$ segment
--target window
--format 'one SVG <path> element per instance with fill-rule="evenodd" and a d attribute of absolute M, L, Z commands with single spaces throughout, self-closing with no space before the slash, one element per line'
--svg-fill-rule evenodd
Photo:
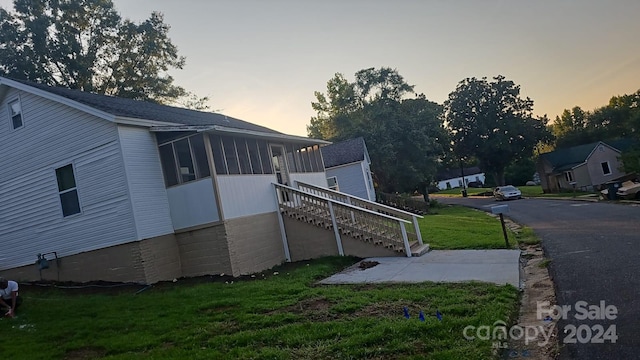
<path fill-rule="evenodd" d="M 572 172 L 571 171 L 567 171 L 566 173 L 565 171 L 565 178 L 567 182 L 572 182 L 574 181 Z"/>
<path fill-rule="evenodd" d="M 295 155 L 296 151 L 295 146 L 292 144 L 287 144 L 286 146 L 287 160 L 289 167 L 289 171 L 292 172 L 300 172 L 298 169 L 295 159 Z"/>
<path fill-rule="evenodd" d="M 259 151 L 257 142 L 255 139 L 247 140 L 247 145 L 249 153 L 249 158 L 251 163 L 253 174 L 263 174 L 262 166 L 261 155 Z"/>
<path fill-rule="evenodd" d="M 184 139 L 173 142 L 175 154 L 178 161 L 179 175 L 182 182 L 187 182 L 192 181 L 196 179 L 196 175 L 188 139 Z"/>
<path fill-rule="evenodd" d="M 332 190 L 339 191 L 338 180 L 337 182 L 337 177 L 333 176 L 328 178 L 327 179 L 328 188 Z"/>
<path fill-rule="evenodd" d="M 17 129 L 23 126 L 22 112 L 20 100 L 18 99 L 15 100 L 8 103 L 9 112 L 13 129 Z"/>
<path fill-rule="evenodd" d="M 609 162 L 602 162 L 601 164 L 602 170 L 604 175 L 609 175 L 611 174 L 610 165 L 609 167 Z"/>
<path fill-rule="evenodd" d="M 228 170 L 228 174 L 240 174 L 240 169 L 238 161 L 238 157 L 236 151 L 234 139 L 230 137 L 222 137 L 222 141 L 225 157 L 226 162 Z"/>
<path fill-rule="evenodd" d="M 217 174 L 228 174 L 225 159 L 224 151 L 223 151 L 221 139 L 219 135 L 211 135 L 210 138 L 211 146 L 213 154 L 214 163 Z"/>
<path fill-rule="evenodd" d="M 210 176 L 210 170 L 203 136 L 194 136 L 189 138 L 189 140 L 195 162 L 197 173 L 197 178 L 204 178 Z"/>
<path fill-rule="evenodd" d="M 171 143 L 167 144 L 159 147 L 160 156 L 165 179 L 165 183 L 167 187 L 175 185 L 179 183 L 178 176 L 175 159 L 173 151 L 173 147 Z"/>
<path fill-rule="evenodd" d="M 264 174 L 272 174 L 273 172 L 270 160 L 271 158 L 270 153 L 268 149 L 266 141 L 262 140 L 259 140 L 258 143 L 259 153 L 261 158 L 262 164 L 262 166 Z"/>
<path fill-rule="evenodd" d="M 188 137 L 173 141 L 159 146 L 159 150 L 166 186 L 168 187 L 202 178 L 209 177 L 211 173 L 210 169 L 203 135 L 195 135 Z"/>
<path fill-rule="evenodd" d="M 245 139 L 235 139 L 236 147 L 239 160 L 240 164 L 241 174 L 252 174 L 251 164 L 249 158 L 248 150 Z"/>
<path fill-rule="evenodd" d="M 75 178 L 74 175 L 73 166 L 70 164 L 63 167 L 56 169 L 56 175 L 63 216 L 64 217 L 76 214 L 81 212 Z"/>

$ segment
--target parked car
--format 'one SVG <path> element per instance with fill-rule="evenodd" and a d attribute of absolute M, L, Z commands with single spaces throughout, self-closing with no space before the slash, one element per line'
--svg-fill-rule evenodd
<path fill-rule="evenodd" d="M 522 195 L 521 191 L 517 188 L 511 185 L 501 186 L 495 188 L 493 193 L 496 200 L 521 199 Z"/>
<path fill-rule="evenodd" d="M 484 187 L 484 184 L 480 181 L 470 181 L 467 186 L 470 188 L 480 188 Z"/>
<path fill-rule="evenodd" d="M 631 181 L 625 181 L 622 185 L 616 192 L 617 197 L 624 199 L 636 199 L 640 200 L 640 183 L 636 183 Z"/>

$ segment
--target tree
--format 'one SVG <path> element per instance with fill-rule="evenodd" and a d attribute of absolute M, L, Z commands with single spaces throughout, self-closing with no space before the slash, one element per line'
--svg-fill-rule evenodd
<path fill-rule="evenodd" d="M 365 140 L 371 157 L 374 178 L 380 190 L 387 192 L 406 192 L 418 189 L 422 191 L 435 173 L 438 158 L 442 156 L 446 133 L 440 120 L 441 106 L 426 99 L 424 95 L 413 94 L 413 86 L 409 85 L 396 70 L 384 67 L 378 69 L 372 68 L 360 70 L 355 75 L 355 81 L 349 82 L 340 72 L 327 82 L 327 93 L 315 92 L 316 101 L 311 104 L 317 115 L 312 118 L 307 130 L 310 137 L 336 141 L 362 136 Z"/>
<path fill-rule="evenodd" d="M 489 81 L 485 78 L 466 78 L 460 82 L 444 104 L 444 117 L 448 128 L 451 132 L 453 150 L 459 158 L 477 158 L 483 170 L 493 174 L 497 185 L 505 184 L 504 172 L 506 167 L 514 161 L 532 156 L 533 150 L 539 141 L 549 139 L 550 135 L 546 127 L 546 117 L 537 119 L 532 116 L 533 102 L 530 98 L 521 99 L 520 94 L 520 87 L 500 75 Z"/>
<path fill-rule="evenodd" d="M 164 23 L 163 15 L 154 11 L 148 19 L 138 24 L 122 19 L 115 9 L 111 0 L 14 0 L 15 12 L 10 13 L 0 7 L 0 75 L 22 80 L 28 80 L 52 86 L 59 86 L 91 92 L 160 103 L 174 103 L 184 97 L 194 96 L 183 88 L 174 84 L 174 79 L 166 72 L 171 69 L 182 69 L 186 62 L 168 36 L 170 26 Z"/>

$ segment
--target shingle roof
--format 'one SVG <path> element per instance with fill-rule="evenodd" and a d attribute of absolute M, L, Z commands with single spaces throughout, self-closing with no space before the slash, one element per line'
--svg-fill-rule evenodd
<path fill-rule="evenodd" d="M 324 162 L 326 168 L 362 161 L 365 159 L 365 155 L 366 147 L 364 139 L 361 137 L 356 138 L 336 143 L 322 147 L 321 149 Z"/>
<path fill-rule="evenodd" d="M 186 125 L 216 125 L 245 130 L 280 134 L 280 132 L 221 114 L 192 110 L 142 101 L 116 97 L 57 87 L 52 87 L 22 80 L 14 80 L 29 86 L 55 94 L 113 115 L 132 118 L 175 123 Z"/>
<path fill-rule="evenodd" d="M 568 169 L 585 162 L 593 150 L 600 142 L 591 143 L 567 148 L 560 149 L 547 153 L 541 154 L 540 157 L 547 161 L 554 169 L 554 171 L 559 171 L 563 169 Z"/>

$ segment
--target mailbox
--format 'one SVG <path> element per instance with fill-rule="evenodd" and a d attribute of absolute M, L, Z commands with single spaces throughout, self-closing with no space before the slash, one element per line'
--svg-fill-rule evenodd
<path fill-rule="evenodd" d="M 504 214 L 509 213 L 509 209 L 508 205 L 499 205 L 497 206 L 492 206 L 491 209 L 492 213 L 495 214 Z"/>

